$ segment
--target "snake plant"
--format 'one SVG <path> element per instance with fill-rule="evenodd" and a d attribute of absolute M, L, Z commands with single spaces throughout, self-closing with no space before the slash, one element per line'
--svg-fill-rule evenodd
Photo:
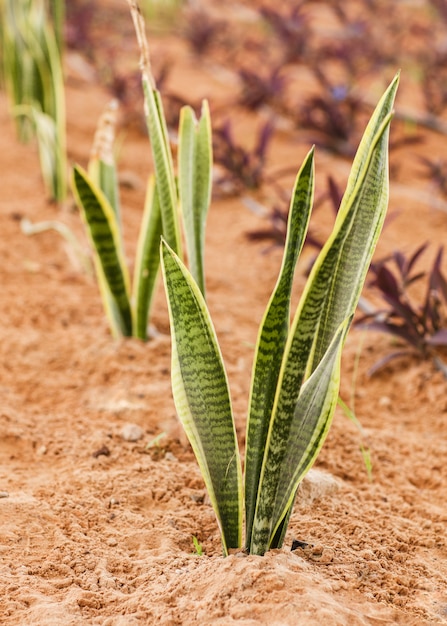
<path fill-rule="evenodd" d="M 56 8 L 63 3 L 53 1 L 54 17 L 59 26 L 54 27 L 50 18 L 46 2 L 42 0 L 0 0 L 0 73 L 11 104 L 11 112 L 16 117 L 19 140 L 26 141 L 33 136 L 37 138 L 42 176 L 48 192 L 53 199 L 60 202 L 65 199 L 67 190 L 66 135 L 66 114 L 63 71 L 61 57 L 60 34 L 62 15 Z"/>
<path fill-rule="evenodd" d="M 177 411 L 198 461 L 220 529 L 224 554 L 242 546 L 243 515 L 245 510 L 245 550 L 261 556 L 270 548 L 281 548 L 300 482 L 317 458 L 329 430 L 337 402 L 340 379 L 341 353 L 384 219 L 388 202 L 388 143 L 389 127 L 398 80 L 397 75 L 382 97 L 367 126 L 355 157 L 343 199 L 331 234 L 315 262 L 291 324 L 289 322 L 291 289 L 295 268 L 306 235 L 314 194 L 314 149 L 310 150 L 297 176 L 291 200 L 283 261 L 277 282 L 261 322 L 255 351 L 247 423 L 245 462 L 245 474 L 243 478 L 226 373 L 215 331 L 201 291 L 194 278 L 166 240 L 161 243 L 162 268 L 169 309 L 172 337 L 172 388 Z"/>
<path fill-rule="evenodd" d="M 141 224 L 133 282 L 131 287 L 123 246 L 116 164 L 113 155 L 114 121 L 112 108 L 106 112 L 100 122 L 87 171 L 78 165 L 73 168 L 72 187 L 92 244 L 98 282 L 113 336 L 135 336 L 143 340 L 147 339 L 148 316 L 160 263 L 159 246 L 161 233 L 175 252 L 183 257 L 181 232 L 183 227 L 191 271 L 204 293 L 203 247 L 205 223 L 211 195 L 211 169 L 212 165 L 211 124 L 208 104 L 204 100 L 199 121 L 190 106 L 183 107 L 180 115 L 178 157 L 178 184 L 177 182 L 160 92 L 156 88 L 151 71 L 143 18 L 135 2 L 129 1 L 141 54 L 141 67 L 147 125 L 151 144 L 155 172 L 148 182 L 145 205 Z"/>

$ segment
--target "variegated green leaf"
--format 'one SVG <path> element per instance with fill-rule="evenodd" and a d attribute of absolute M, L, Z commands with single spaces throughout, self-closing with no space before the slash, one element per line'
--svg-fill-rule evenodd
<path fill-rule="evenodd" d="M 163 274 L 169 307 L 172 339 L 172 388 L 178 414 L 194 451 L 212 503 L 221 531 L 224 554 L 230 549 L 240 547 L 242 522 L 242 488 L 241 467 L 234 425 L 227 378 L 216 336 L 203 296 L 187 269 L 166 243 L 162 242 L 161 250 Z"/>
<path fill-rule="evenodd" d="M 118 104 L 115 99 L 108 103 L 106 109 L 100 117 L 95 134 L 88 165 L 88 174 L 93 183 L 103 192 L 115 214 L 120 247 L 123 248 L 123 236 L 121 222 L 121 216 L 118 177 L 116 165 L 113 151 L 114 147 L 117 108 Z M 113 321 L 111 325 L 114 336 L 122 334 L 119 328 L 120 315 L 118 306 L 107 285 L 107 281 L 104 277 L 98 281 L 107 317 Z M 97 271 L 98 276 L 103 275 L 103 271 L 100 267 Z M 114 321 L 118 320 L 118 326 Z M 114 329 L 114 325 L 119 327 Z"/>
<path fill-rule="evenodd" d="M 55 151 L 54 192 L 54 198 L 61 203 L 66 198 L 67 190 L 66 117 L 65 90 L 61 54 L 53 29 L 48 20 L 45 20 L 42 30 L 42 47 L 45 53 L 48 65 L 46 72 L 46 80 L 51 81 L 51 95 L 53 102 L 53 115 L 56 131 Z"/>
<path fill-rule="evenodd" d="M 359 149 L 360 157 L 354 161 L 359 170 L 352 176 L 333 233 L 317 259 L 308 281 L 293 322 L 286 348 L 279 378 L 259 489 L 259 499 L 263 501 L 255 515 L 254 527 L 262 534 L 266 528 L 265 513 L 257 520 L 258 510 L 274 512 L 274 501 L 281 501 L 282 495 L 276 492 L 281 469 L 289 446 L 294 444 L 288 439 L 303 380 L 316 371 L 344 320 L 352 318 L 386 212 L 388 193 L 388 128 L 391 117 L 391 110 L 398 81 L 397 76 L 380 102 L 365 133 Z M 262 539 L 256 540 L 256 551 L 261 552 L 272 544 L 273 537 L 262 535 Z M 270 464 L 267 474 L 265 469 L 267 456 Z M 270 531 L 277 534 L 278 528 L 273 529 L 269 524 Z M 280 529 L 281 538 L 284 529 Z"/>
<path fill-rule="evenodd" d="M 389 192 L 388 153 L 389 125 L 399 78 L 397 74 L 377 106 L 367 127 L 354 160 L 353 166 L 332 234 L 320 254 L 313 268 L 301 302 L 297 322 L 301 329 L 301 340 L 306 343 L 305 335 L 311 318 L 315 318 L 315 309 L 320 308 L 317 325 L 310 323 L 310 327 L 318 328 L 318 332 L 314 334 L 307 368 L 309 373 L 315 368 L 330 342 L 336 329 L 343 320 L 354 313 L 386 214 Z M 321 308 L 316 306 L 316 301 L 322 302 Z"/>
<path fill-rule="evenodd" d="M 296 491 L 303 478 L 315 462 L 323 445 L 330 428 L 337 403 L 340 383 L 340 371 L 342 350 L 344 341 L 352 319 L 348 318 L 340 327 L 322 360 L 309 379 L 304 383 L 296 406 L 289 436 L 289 443 L 282 465 L 277 490 L 277 498 L 273 515 L 273 535 L 275 535 L 281 523 L 293 503 Z"/>
<path fill-rule="evenodd" d="M 347 183 L 346 190 L 337 217 L 337 221 L 343 221 L 343 215 L 354 191 L 357 185 L 358 180 L 364 170 L 365 165 L 365 161 L 369 159 L 370 149 L 376 135 L 379 131 L 384 121 L 392 111 L 401 73 L 397 73 L 378 103 L 367 125 L 353 161 Z M 384 156 L 387 161 L 388 155 Z"/>
<path fill-rule="evenodd" d="M 143 87 L 145 96 L 147 124 L 152 150 L 162 221 L 164 238 L 176 253 L 181 254 L 182 247 L 178 214 L 178 200 L 171 152 L 161 98 L 159 92 L 149 84 L 143 74 Z"/>
<path fill-rule="evenodd" d="M 294 499 L 298 485 L 317 457 L 327 435 L 337 403 L 340 379 L 340 365 L 343 342 L 350 320 L 346 320 L 338 330 L 325 355 L 312 375 L 303 385 L 292 415 L 286 424 L 282 424 L 280 417 L 276 416 L 275 428 L 270 430 L 266 446 L 266 456 L 262 469 L 261 481 L 262 489 L 258 497 L 249 553 L 262 555 L 269 549 L 283 519 L 287 516 Z M 278 445 L 279 438 L 283 440 L 285 452 L 282 451 L 282 445 Z"/>
<path fill-rule="evenodd" d="M 102 192 L 93 182 L 85 171 L 80 166 L 75 166 L 73 172 L 73 186 L 74 194 L 87 228 L 93 246 L 95 263 L 99 284 L 114 335 L 132 336 L 132 319 L 129 296 L 129 281 L 123 251 L 120 244 L 119 231 L 114 211 L 107 199 Z M 109 294 L 113 298 L 110 302 Z"/>
<path fill-rule="evenodd" d="M 258 492 L 260 474 L 278 378 L 289 328 L 290 306 L 290 297 L 295 267 L 303 245 L 308 226 L 314 196 L 314 148 L 307 156 L 297 176 L 291 200 L 284 254 L 280 274 L 261 323 L 255 352 L 247 427 L 245 471 L 246 544 L 249 545 Z"/>
<path fill-rule="evenodd" d="M 146 36 L 144 19 L 137 2 L 133 0 L 128 1 L 140 50 L 140 64 L 144 96 L 146 119 L 152 150 L 163 228 L 163 236 L 172 249 L 182 257 L 181 235 L 178 212 L 178 200 L 172 156 L 167 127 L 160 94 L 156 87 L 151 68 L 148 43 Z"/>
<path fill-rule="evenodd" d="M 134 331 L 134 336 L 143 340 L 147 340 L 147 329 L 151 303 L 160 264 L 160 241 L 162 233 L 161 213 L 155 181 L 151 178 L 148 184 L 142 223 L 140 229 L 136 258 L 133 291 Z"/>
<path fill-rule="evenodd" d="M 201 118 L 198 123 L 191 107 L 183 107 L 180 115 L 178 160 L 179 164 L 179 189 L 180 203 L 184 222 L 189 268 L 202 293 L 205 294 L 205 279 L 203 262 L 204 252 L 204 236 L 206 217 L 208 212 L 211 196 L 212 151 L 211 138 L 211 124 L 208 103 L 203 101 Z"/>
<path fill-rule="evenodd" d="M 354 313 L 369 266 L 384 220 L 388 203 L 388 133 L 392 113 L 388 113 L 369 143 L 369 152 L 363 163 L 363 169 L 358 175 L 356 185 L 347 199 L 343 201 L 341 209 L 341 219 L 337 219 L 333 232 L 324 246 L 313 267 L 300 302 L 293 326 L 293 331 L 296 335 L 295 342 L 296 357 L 301 369 L 299 376 L 309 375 L 315 368 L 330 343 L 337 328 L 344 319 Z"/>

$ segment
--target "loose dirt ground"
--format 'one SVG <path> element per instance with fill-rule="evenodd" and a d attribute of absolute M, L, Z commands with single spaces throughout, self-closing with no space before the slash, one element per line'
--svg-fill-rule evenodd
<path fill-rule="evenodd" d="M 400 359 L 370 378 L 368 369 L 394 347 L 388 337 L 352 329 L 344 352 L 342 398 L 354 408 L 364 430 L 363 436 L 339 409 L 320 457 L 297 502 L 283 549 L 256 558 L 241 553 L 222 558 L 217 527 L 194 457 L 178 425 L 170 390 L 170 343 L 166 304 L 160 287 L 151 320 L 158 333 L 150 342 L 111 339 L 94 278 L 84 271 L 63 239 L 52 230 L 29 238 L 21 232 L 21 218 L 37 222 L 53 218 L 67 225 L 88 250 L 80 219 L 70 200 L 61 208 L 48 203 L 42 186 L 36 148 L 18 144 L 3 93 L 0 97 L 0 395 L 0 623 L 6 626 L 139 625 L 222 625 L 314 626 L 400 624 L 404 625 L 447 624 L 447 382 L 429 360 Z M 209 304 L 226 361 L 242 449 L 252 354 L 257 328 L 280 266 L 281 249 L 247 241 L 247 232 L 265 227 L 265 220 L 248 210 L 241 199 L 215 196 L 209 218 L 206 255 Z M 446 137 L 424 131 L 424 143 L 393 151 L 390 211 L 394 216 L 384 230 L 376 255 L 380 258 L 397 248 L 409 253 L 426 240 L 431 244 L 420 265 L 426 269 L 447 232 L 447 218 L 440 195 L 418 174 L 415 154 L 444 156 Z M 86 164 L 96 122 L 110 95 L 80 68 L 78 55 L 67 55 L 68 136 L 70 161 Z M 127 255 L 133 260 L 150 160 L 148 140 L 137 128 L 122 124 L 120 162 Z M 227 105 L 232 87 L 210 62 L 199 63 L 181 41 L 162 35 L 154 40 L 153 57 L 168 54 L 175 60 L 169 84 L 188 97 L 195 80 L 194 100 L 209 96 L 212 110 Z M 299 167 L 309 146 L 298 131 L 278 131 L 270 151 L 269 168 Z M 344 185 L 350 162 L 320 150 L 316 151 L 317 189 L 323 190 L 328 172 Z M 419 97 L 409 76 L 403 75 L 396 109 L 418 107 Z M 240 111 L 235 113 L 239 139 L 250 143 L 259 120 Z M 325 204 L 315 215 L 316 230 L 328 234 L 332 213 Z M 304 270 L 313 252 L 305 248 L 294 290 L 295 303 L 305 283 Z M 375 101 L 392 73 L 360 88 Z M 125 8 L 121 16 L 130 58 L 138 58 Z M 370 481 L 359 449 L 362 443 L 370 448 L 373 474 Z M 127 441 L 129 424 L 141 428 L 141 439 Z M 309 543 L 312 547 L 291 552 L 293 538 Z M 392 138 L 403 136 L 406 128 L 396 120 Z M 203 557 L 194 553 L 193 535 L 203 547 Z"/>

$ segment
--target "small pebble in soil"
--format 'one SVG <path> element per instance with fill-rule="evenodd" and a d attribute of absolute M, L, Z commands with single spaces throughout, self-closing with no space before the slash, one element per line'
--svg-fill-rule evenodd
<path fill-rule="evenodd" d="M 144 432 L 142 428 L 138 425 L 129 423 L 124 425 L 121 431 L 121 436 L 123 440 L 130 442 L 135 442 L 139 440 L 144 436 Z"/>
<path fill-rule="evenodd" d="M 176 462 L 178 460 L 177 458 L 172 452 L 168 451 L 167 451 L 165 455 L 165 460 L 172 461 Z"/>
<path fill-rule="evenodd" d="M 6 491 L 0 491 L 0 498 L 5 498 L 9 497 L 9 493 Z"/>

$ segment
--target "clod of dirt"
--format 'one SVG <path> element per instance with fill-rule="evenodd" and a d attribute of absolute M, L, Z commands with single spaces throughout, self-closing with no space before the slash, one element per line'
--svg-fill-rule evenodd
<path fill-rule="evenodd" d="M 135 442 L 141 439 L 144 435 L 144 431 L 139 425 L 129 423 L 124 425 L 122 429 L 120 434 L 123 440 L 130 442 Z"/>

